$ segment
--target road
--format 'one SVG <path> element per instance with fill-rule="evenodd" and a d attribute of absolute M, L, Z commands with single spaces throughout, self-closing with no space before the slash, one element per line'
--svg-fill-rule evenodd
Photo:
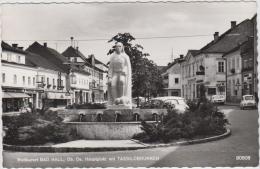
<path fill-rule="evenodd" d="M 243 166 L 257 166 L 259 162 L 258 149 L 259 149 L 258 140 L 258 114 L 257 110 L 239 110 L 239 108 L 235 106 L 221 106 L 220 109 L 225 112 L 231 124 L 232 135 L 229 137 L 224 139 L 206 143 L 191 145 L 148 149 L 128 151 L 100 152 L 76 153 L 34 153 L 12 152 L 3 152 L 3 163 L 4 167 L 65 167 L 207 167 L 221 167 L 228 166 L 226 167 Z M 241 158 L 238 156 L 245 156 L 246 160 L 238 160 L 235 158 Z"/>

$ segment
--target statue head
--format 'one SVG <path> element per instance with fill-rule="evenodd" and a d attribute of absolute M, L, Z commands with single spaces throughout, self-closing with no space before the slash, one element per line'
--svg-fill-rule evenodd
<path fill-rule="evenodd" d="M 116 42 L 115 47 L 115 51 L 117 54 L 124 53 L 124 45 L 120 42 Z"/>

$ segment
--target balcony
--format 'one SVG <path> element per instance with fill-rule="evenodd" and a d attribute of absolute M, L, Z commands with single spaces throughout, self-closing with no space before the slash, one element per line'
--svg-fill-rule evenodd
<path fill-rule="evenodd" d="M 41 88 L 43 88 L 47 85 L 44 83 L 38 83 L 38 87 Z"/>
<path fill-rule="evenodd" d="M 48 83 L 47 87 L 49 90 L 52 85 L 50 84 L 49 84 Z"/>
<path fill-rule="evenodd" d="M 231 71 L 230 72 L 233 74 L 237 71 L 233 68 L 229 70 Z"/>
<path fill-rule="evenodd" d="M 58 86 L 57 89 L 59 90 L 63 90 L 64 88 L 64 86 Z"/>
<path fill-rule="evenodd" d="M 199 71 L 197 72 L 196 73 L 196 81 L 200 80 L 198 81 L 204 81 L 205 73 L 205 71 Z"/>
<path fill-rule="evenodd" d="M 204 70 L 202 73 L 202 71 L 198 71 L 197 73 L 196 71 L 196 75 L 205 75 L 205 74 Z"/>

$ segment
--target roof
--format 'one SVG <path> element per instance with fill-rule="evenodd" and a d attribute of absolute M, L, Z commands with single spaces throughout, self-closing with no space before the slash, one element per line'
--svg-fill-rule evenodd
<path fill-rule="evenodd" d="M 251 20 L 247 19 L 238 24 L 233 28 L 231 28 L 224 33 L 215 41 L 214 40 L 212 41 L 202 48 L 200 53 L 225 53 L 236 47 L 238 44 L 242 43 L 247 40 L 248 36 L 252 36 L 253 34 L 253 25 Z"/>
<path fill-rule="evenodd" d="M 105 64 L 94 57 L 95 61 L 95 64 L 100 64 L 108 68 L 108 65 Z M 90 63 L 91 65 L 92 60 L 91 56 L 87 58 L 88 63 Z"/>
<path fill-rule="evenodd" d="M 29 64 L 33 64 L 33 65 L 47 69 L 63 72 L 63 68 L 62 70 L 61 68 L 56 66 L 56 65 L 40 55 L 30 52 L 28 52 L 28 54 L 26 56 L 26 63 Z"/>
<path fill-rule="evenodd" d="M 62 54 L 64 56 L 68 58 L 71 57 L 79 57 L 84 61 L 85 61 L 86 63 L 87 59 L 79 50 L 74 48 L 71 46 L 67 48 Z"/>
<path fill-rule="evenodd" d="M 43 63 L 39 61 L 37 63 L 34 63 L 41 67 L 48 67 L 53 70 L 57 70 L 59 71 L 68 73 L 69 69 L 69 66 L 64 64 L 67 60 L 66 58 L 55 50 L 46 46 L 44 46 L 38 43 L 39 42 L 35 42 L 27 48 L 26 51 L 36 54 L 38 55 L 36 56 L 39 57 L 45 58 L 40 60 L 48 61 Z M 47 66 L 47 64 L 52 64 L 49 66 Z M 36 55 L 34 55 L 29 58 L 31 58 Z M 32 60 L 32 59 L 30 61 L 34 62 Z M 35 62 L 35 58 L 34 61 Z"/>
<path fill-rule="evenodd" d="M 28 64 L 23 64 L 14 62 L 10 62 L 5 60 L 1 60 L 2 63 L 8 63 L 9 64 L 23 66 L 28 67 L 35 68 L 35 65 L 30 63 Z"/>
<path fill-rule="evenodd" d="M 199 50 L 190 49 L 189 51 L 188 49 L 188 53 L 191 53 L 192 56 L 198 55 L 197 54 L 201 51 Z"/>
<path fill-rule="evenodd" d="M 178 58 L 174 59 L 174 61 L 168 64 L 168 65 L 161 69 L 162 74 L 163 73 L 168 69 L 175 65 L 175 64 L 183 62 L 185 59 L 186 58 Z"/>
<path fill-rule="evenodd" d="M 158 70 L 162 72 L 164 72 L 166 70 L 167 66 L 157 66 Z"/>
<path fill-rule="evenodd" d="M 22 54 L 26 54 L 27 53 L 23 50 L 17 47 L 14 47 L 3 41 L 1 43 L 2 50 L 10 51 Z"/>
<path fill-rule="evenodd" d="M 69 47 L 61 54 L 67 58 L 72 57 L 78 57 L 82 58 L 83 62 L 84 60 L 84 65 L 86 65 L 90 67 L 92 67 L 91 60 L 90 56 L 89 58 L 86 58 L 84 54 L 82 54 L 79 50 L 74 48 L 71 46 Z M 104 72 L 104 71 L 95 66 L 94 67 L 95 69 L 99 71 Z M 103 63 L 99 61 L 96 59 L 95 58 L 95 63 L 96 61 L 101 63 L 102 65 Z"/>

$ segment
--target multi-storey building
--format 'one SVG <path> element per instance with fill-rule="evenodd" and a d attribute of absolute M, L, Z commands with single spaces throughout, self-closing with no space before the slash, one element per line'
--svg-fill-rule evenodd
<path fill-rule="evenodd" d="M 255 84 L 254 78 L 255 74 L 254 73 L 254 42 L 252 37 L 249 37 L 248 41 L 247 41 L 241 45 L 241 49 L 242 65 L 242 94 L 244 95 L 248 94 L 253 95 L 255 95 L 254 90 L 254 82 Z"/>
<path fill-rule="evenodd" d="M 57 107 L 58 106 L 65 106 L 71 103 L 71 94 L 69 80 L 69 74 L 70 66 L 63 64 L 67 62 L 66 58 L 59 53 L 55 50 L 47 46 L 47 42 L 42 45 L 37 42 L 36 41 L 25 50 L 29 53 L 27 57 L 28 62 L 38 67 L 39 69 L 37 76 L 36 81 L 38 88 L 44 89 L 44 93 L 41 94 L 42 104 L 46 104 L 49 106 Z"/>
<path fill-rule="evenodd" d="M 241 47 L 239 44 L 238 46 L 224 54 L 223 57 L 226 61 L 226 80 L 227 84 L 226 89 L 226 95 L 227 93 L 226 100 L 228 102 L 240 102 L 242 94 L 241 86 L 242 82 L 241 75 L 242 64 L 241 55 Z"/>
<path fill-rule="evenodd" d="M 71 61 L 71 65 L 76 65 L 74 66 L 79 67 L 84 71 L 78 72 L 72 72 L 74 73 L 75 83 L 72 83 L 71 86 L 73 88 L 74 94 L 74 99 L 73 103 L 97 102 L 101 102 L 105 100 L 106 88 L 106 74 L 107 66 L 95 58 L 93 54 L 88 57 L 86 57 L 79 51 L 78 47 L 76 48 L 69 46 L 62 54 Z M 85 74 L 82 73 L 85 72 Z"/>
<path fill-rule="evenodd" d="M 257 95 L 257 73 L 256 69 L 257 65 L 256 56 L 257 56 L 256 43 L 255 38 L 256 40 L 256 32 L 255 28 L 256 24 L 256 14 L 252 19 L 247 22 L 251 22 L 251 26 L 248 29 L 248 37 L 244 41 L 237 44 L 238 45 L 223 55 L 223 58 L 225 58 L 227 63 L 227 70 L 226 74 L 227 86 L 227 102 L 238 102 L 241 100 L 241 96 L 246 94 Z"/>
<path fill-rule="evenodd" d="M 185 99 L 190 100 L 195 99 L 197 98 L 196 93 L 196 76 L 197 78 L 204 73 L 204 71 L 200 71 L 200 67 L 204 66 L 203 65 L 202 60 L 198 57 L 193 57 L 200 51 L 196 50 L 189 50 L 186 55 L 184 59 L 185 59 L 185 61 L 181 63 L 181 67 L 182 89 L 182 95 Z"/>
<path fill-rule="evenodd" d="M 200 85 L 203 84 L 206 88 L 206 95 L 209 100 L 212 95 L 226 95 L 226 74 L 225 76 L 226 68 L 226 63 L 225 58 L 222 58 L 223 55 L 233 49 L 239 44 L 245 42 L 248 38 L 248 36 L 252 36 L 253 29 L 252 28 L 252 22 L 248 19 L 244 20 L 244 21 L 237 25 L 235 21 L 231 21 L 231 28 L 224 33 L 220 37 L 218 32 L 215 32 L 214 36 L 214 40 L 212 41 L 202 48 L 200 50 L 194 57 L 198 60 L 199 65 L 197 66 L 197 70 L 195 78 L 196 78 L 196 82 L 195 87 L 189 87 L 189 84 L 187 90 L 184 85 L 184 90 L 186 90 L 186 93 L 195 93 L 195 98 L 200 96 L 199 90 L 200 92 Z M 191 67 L 186 68 L 184 65 L 182 68 L 182 72 L 190 72 Z M 184 63 L 185 64 L 186 60 Z"/>
<path fill-rule="evenodd" d="M 39 108 L 40 106 L 38 103 L 39 98 L 39 94 L 43 91 L 37 88 L 36 80 L 38 69 L 34 66 L 26 63 L 26 52 L 20 47 L 16 44 L 10 45 L 2 41 L 1 46 L 2 47 L 1 60 L 2 64 L 1 69 L 1 76 L 2 98 L 2 108 L 3 112 L 17 112 L 24 106 L 30 105 L 34 108 Z"/>
<path fill-rule="evenodd" d="M 163 93 L 160 95 L 165 96 L 181 96 L 181 72 L 180 65 L 183 60 L 183 55 L 181 55 L 180 58 L 175 59 L 174 61 L 167 66 L 167 68 L 165 68 L 163 73 L 162 73 L 164 89 Z"/>
<path fill-rule="evenodd" d="M 254 92 L 256 99 L 257 103 L 259 99 L 258 96 L 258 69 L 257 71 L 258 67 L 258 59 L 257 42 L 257 15 L 255 14 L 251 20 L 253 24 L 253 43 L 254 57 L 253 61 L 254 67 L 253 82 L 254 80 Z"/>
<path fill-rule="evenodd" d="M 36 88 L 42 91 L 39 95 L 38 104 L 40 108 L 44 104 L 48 106 L 54 107 L 65 106 L 70 103 L 71 95 L 69 92 L 68 88 L 68 84 L 66 83 L 67 79 L 67 73 L 63 71 L 64 70 L 58 67 L 52 62 L 51 62 L 44 57 L 40 55 L 27 51 L 26 59 L 26 63 L 34 66 L 38 68 L 38 70 L 35 78 L 36 80 Z"/>

